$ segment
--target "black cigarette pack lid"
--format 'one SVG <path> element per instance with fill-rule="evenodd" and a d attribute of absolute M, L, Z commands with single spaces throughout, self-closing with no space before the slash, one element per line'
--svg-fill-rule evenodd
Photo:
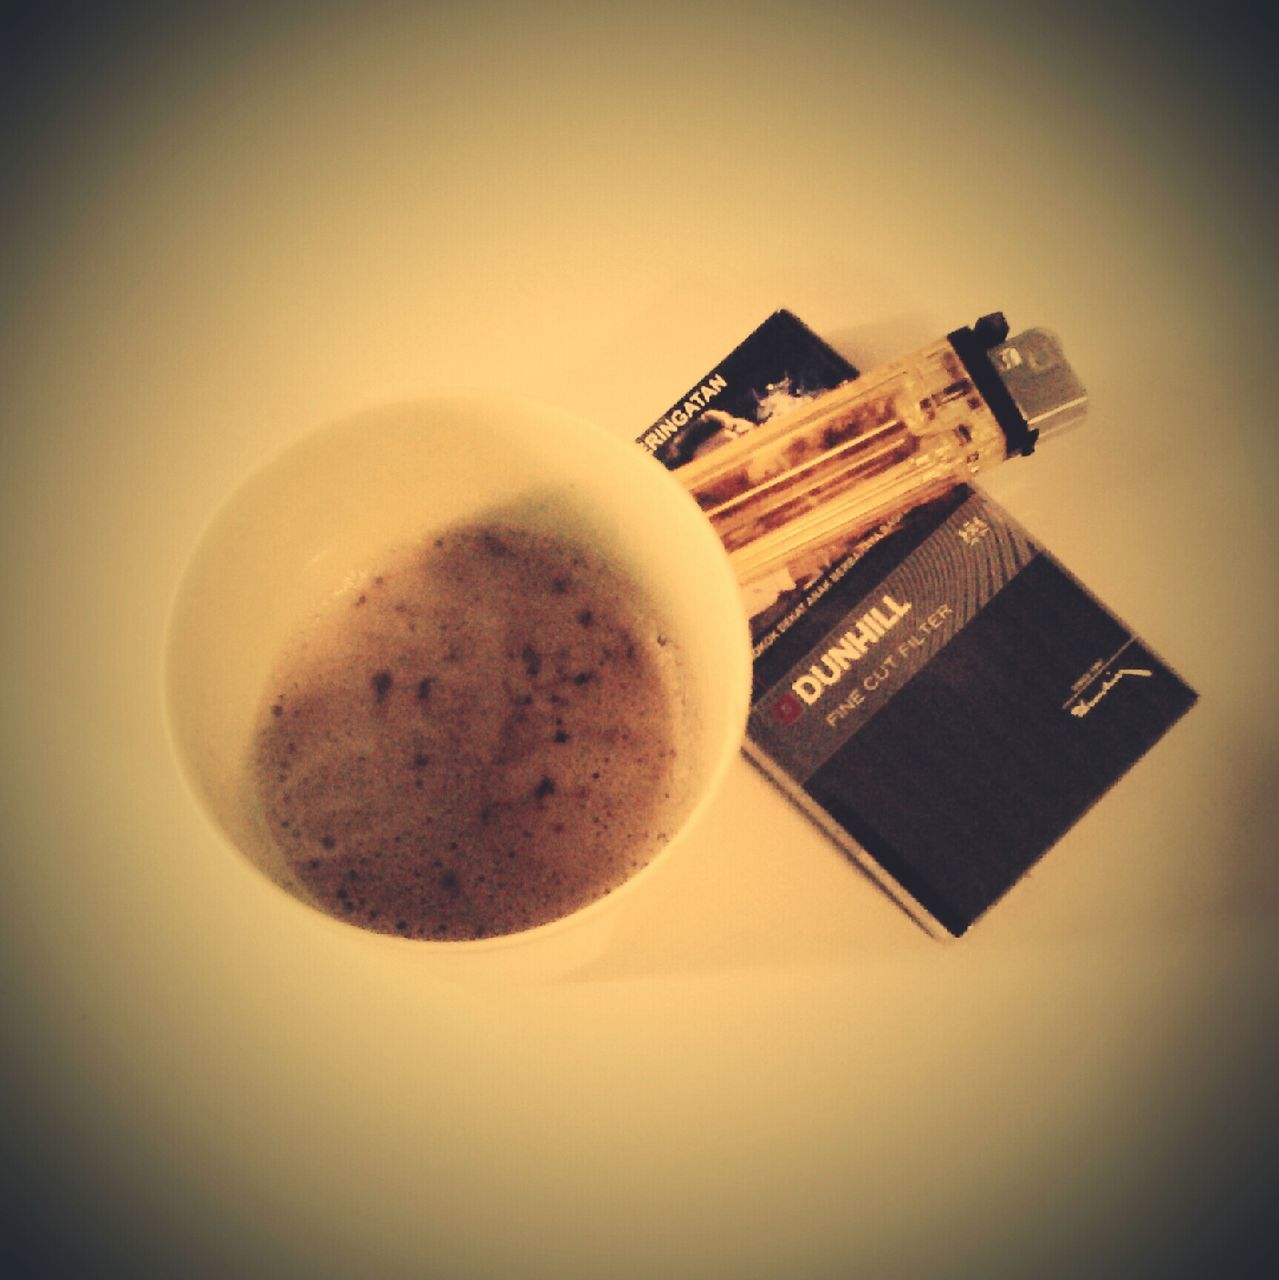
<path fill-rule="evenodd" d="M 940 499 L 899 516 L 866 538 L 832 549 L 823 567 L 796 581 L 784 573 L 748 599 L 756 660 L 746 754 L 925 928 L 958 936 L 1010 889 L 1067 830 L 1194 704 L 1196 694 L 998 504 L 971 487 L 960 486 Z M 746 433 L 811 396 L 857 376 L 854 368 L 790 313 L 779 310 L 637 440 L 673 470 L 726 436 Z"/>

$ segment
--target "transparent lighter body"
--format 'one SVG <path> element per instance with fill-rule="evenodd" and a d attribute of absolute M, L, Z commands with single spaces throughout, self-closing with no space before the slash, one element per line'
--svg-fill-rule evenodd
<path fill-rule="evenodd" d="M 861 537 L 898 514 L 942 495 L 977 472 L 1006 458 L 1006 437 L 948 340 L 942 339 L 907 357 L 806 402 L 797 409 L 686 464 L 676 473 L 707 515 L 729 553 L 738 581 L 744 588 L 783 569 L 798 580 L 828 559 L 833 548 Z"/>

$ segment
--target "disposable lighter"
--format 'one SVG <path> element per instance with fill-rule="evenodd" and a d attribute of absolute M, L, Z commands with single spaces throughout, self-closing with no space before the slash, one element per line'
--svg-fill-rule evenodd
<path fill-rule="evenodd" d="M 744 590 L 782 569 L 797 580 L 820 565 L 831 544 L 856 539 L 896 515 L 930 501 L 1008 457 L 1030 454 L 1038 441 L 1080 422 L 1086 413 L 1087 393 L 1052 332 L 1036 327 L 1012 337 L 1002 313 L 992 313 L 906 357 L 819 395 L 773 422 L 728 441 L 679 468 L 676 473 L 706 513 L 722 539 Z"/>

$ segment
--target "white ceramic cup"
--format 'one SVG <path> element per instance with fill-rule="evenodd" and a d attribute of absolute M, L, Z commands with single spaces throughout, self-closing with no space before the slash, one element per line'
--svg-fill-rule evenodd
<path fill-rule="evenodd" d="M 690 780 L 690 808 L 662 851 L 622 888 L 650 874 L 685 840 L 741 746 L 749 702 L 751 658 L 747 623 L 727 556 L 705 517 L 675 479 L 636 445 L 562 411 L 518 399 L 443 396 L 367 413 L 303 436 L 248 479 L 213 518 L 187 567 L 172 610 L 166 653 L 167 708 L 173 745 L 193 792 L 229 842 L 278 885 L 286 884 L 282 856 L 271 840 L 252 785 L 252 744 L 271 670 L 294 635 L 354 575 L 394 547 L 491 514 L 537 529 L 554 529 L 602 552 L 640 585 L 681 653 L 691 730 L 680 744 Z M 500 938 L 476 942 L 419 942 L 375 936 L 391 945 L 460 951 L 542 936 L 564 920 Z M 617 899 L 617 891 L 565 918 L 573 921 Z"/>

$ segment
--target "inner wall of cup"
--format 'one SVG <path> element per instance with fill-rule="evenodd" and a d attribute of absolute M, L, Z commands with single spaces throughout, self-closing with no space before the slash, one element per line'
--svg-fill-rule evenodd
<path fill-rule="evenodd" d="M 402 547 L 463 521 L 483 519 L 563 533 L 610 555 L 646 589 L 685 657 L 690 717 L 686 750 L 690 792 L 702 792 L 739 745 L 750 675 L 745 623 L 727 562 L 707 522 L 664 470 L 627 443 L 552 411 L 459 401 L 382 411 L 307 436 L 250 479 L 218 514 L 192 560 L 175 604 L 168 648 L 168 707 L 175 743 L 197 794 L 230 840 L 276 881 L 298 891 L 253 799 L 248 760 L 270 672 L 290 639 L 365 567 Z"/>

